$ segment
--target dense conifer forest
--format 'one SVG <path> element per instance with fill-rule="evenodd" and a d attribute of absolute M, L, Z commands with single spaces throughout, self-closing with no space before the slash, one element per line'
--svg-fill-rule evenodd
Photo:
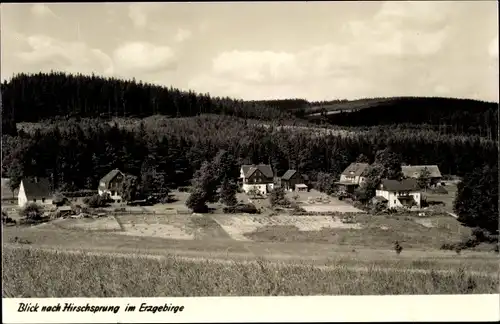
<path fill-rule="evenodd" d="M 248 102 L 226 98 L 219 98 L 131 81 L 58 73 L 33 75 L 20 74 L 2 85 L 2 177 L 12 178 L 15 185 L 22 176 L 48 176 L 54 187 L 62 190 L 91 189 L 96 187 L 99 179 L 114 167 L 138 176 L 153 169 L 158 170 L 164 181 L 173 187 L 189 184 L 190 180 L 203 161 L 211 159 L 222 148 L 237 157 L 239 163 L 271 163 L 279 176 L 289 168 L 296 168 L 308 174 L 314 179 L 318 171 L 336 176 L 362 153 L 372 161 L 377 151 L 388 147 L 399 154 L 403 162 L 409 164 L 438 164 L 442 173 L 463 176 L 484 165 L 497 169 L 498 151 L 493 131 L 486 128 L 466 134 L 464 115 L 470 119 L 489 116 L 486 124 L 496 125 L 497 110 L 489 104 L 478 103 L 475 111 L 470 101 L 457 111 L 448 107 L 439 113 L 444 124 L 457 120 L 453 127 L 443 131 L 424 118 L 411 112 L 417 110 L 428 111 L 424 103 L 420 106 L 408 104 L 409 110 L 401 108 L 409 117 L 405 120 L 394 118 L 390 128 L 384 125 L 391 120 L 385 115 L 370 114 L 380 108 L 368 108 L 352 114 L 359 116 L 370 116 L 382 126 L 351 126 L 366 117 L 341 117 L 343 127 L 327 126 L 331 129 L 342 129 L 334 132 L 323 131 L 319 128 L 279 127 L 287 120 L 305 126 L 308 122 L 298 117 L 296 107 L 302 108 L 325 103 L 311 103 L 300 99 Z M 39 122 L 36 130 L 15 130 L 22 122 Z M 131 126 L 121 122 L 112 122 L 118 118 L 136 122 Z M 338 101 L 333 103 L 343 104 L 347 101 Z"/>

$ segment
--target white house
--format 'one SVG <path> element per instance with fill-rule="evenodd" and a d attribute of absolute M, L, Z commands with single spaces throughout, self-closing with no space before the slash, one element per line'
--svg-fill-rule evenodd
<path fill-rule="evenodd" d="M 409 208 L 413 206 L 420 208 L 421 204 L 421 193 L 418 188 L 417 181 L 414 179 L 405 179 L 401 181 L 384 179 L 376 190 L 376 197 L 379 201 L 383 201 L 387 203 L 387 208 L 394 208 L 398 207 Z"/>
<path fill-rule="evenodd" d="M 118 169 L 114 169 L 107 174 L 101 179 L 99 183 L 98 190 L 99 195 L 104 195 L 102 194 L 108 193 L 113 200 L 118 203 L 122 202 L 121 192 L 121 185 L 125 178 L 125 174 Z"/>
<path fill-rule="evenodd" d="M 23 207 L 29 203 L 36 203 L 42 205 L 52 205 L 52 195 L 50 189 L 50 185 L 48 179 L 44 178 L 33 178 L 31 179 L 22 179 L 20 185 L 18 195 L 18 206 Z"/>
<path fill-rule="evenodd" d="M 366 170 L 370 165 L 367 163 L 351 163 L 342 173 L 340 177 L 340 181 L 336 182 L 337 185 L 341 191 L 350 192 L 354 192 L 354 189 L 364 182 L 366 178 L 364 176 Z"/>
<path fill-rule="evenodd" d="M 254 189 L 263 196 L 274 189 L 274 175 L 271 166 L 263 164 L 258 165 L 242 165 L 240 171 L 240 180 L 242 184 L 242 188 L 244 192 L 248 193 Z"/>

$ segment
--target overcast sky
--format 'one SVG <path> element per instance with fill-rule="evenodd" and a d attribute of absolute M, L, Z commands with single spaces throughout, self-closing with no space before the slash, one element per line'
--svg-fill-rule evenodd
<path fill-rule="evenodd" d="M 129 78 L 224 96 L 252 99 L 283 98 L 302 98 L 316 100 L 409 95 L 458 97 L 498 101 L 498 22 L 496 1 L 398 2 L 354 2 L 195 3 L 135 3 L 1 4 L 1 77 L 8 80 L 14 73 L 58 70 Z"/>

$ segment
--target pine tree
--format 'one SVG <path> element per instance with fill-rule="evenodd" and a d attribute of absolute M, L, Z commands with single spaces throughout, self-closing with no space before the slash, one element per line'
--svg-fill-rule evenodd
<path fill-rule="evenodd" d="M 236 184 L 235 184 L 227 179 L 224 179 L 221 185 L 220 190 L 220 198 L 221 202 L 228 206 L 232 206 L 237 204 L 237 200 L 236 195 L 237 188 Z"/>

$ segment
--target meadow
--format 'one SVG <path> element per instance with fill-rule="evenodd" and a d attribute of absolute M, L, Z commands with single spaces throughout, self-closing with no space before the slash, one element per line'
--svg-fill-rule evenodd
<path fill-rule="evenodd" d="M 413 271 L 409 269 L 390 269 L 378 268 L 376 264 L 369 265 L 361 271 L 342 264 L 329 267 L 321 267 L 313 265 L 296 265 L 270 262 L 262 259 L 250 262 L 237 262 L 193 261 L 171 256 L 160 258 L 149 258 L 142 256 L 125 257 L 84 253 L 70 253 L 33 249 L 24 249 L 5 247 L 3 253 L 4 264 L 3 281 L 3 297 L 79 297 L 202 296 L 247 296 L 328 295 L 373 295 L 396 294 L 478 294 L 498 292 L 499 277 L 485 274 L 467 272 L 462 269 L 447 271 Z"/>

